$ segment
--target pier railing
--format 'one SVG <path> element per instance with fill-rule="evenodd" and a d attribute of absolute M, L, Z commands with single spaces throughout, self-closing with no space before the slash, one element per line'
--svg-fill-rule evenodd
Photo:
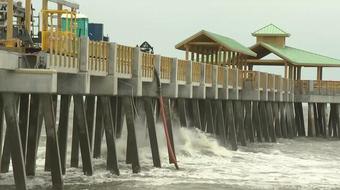
<path fill-rule="evenodd" d="M 224 86 L 225 80 L 224 81 L 225 75 L 225 67 L 219 66 L 218 68 L 218 72 L 217 75 L 218 73 L 217 81 L 219 82 L 217 82 L 219 86 Z"/>
<path fill-rule="evenodd" d="M 52 69 L 57 71 L 58 72 L 71 73 L 75 73 L 79 72 L 79 57 L 80 40 L 79 38 L 72 35 L 64 34 L 56 32 L 51 32 L 49 35 L 49 45 L 47 63 L 47 69 Z"/>
<path fill-rule="evenodd" d="M 116 71 L 120 78 L 131 78 L 132 76 L 132 66 L 134 58 L 134 48 L 132 47 L 121 45 L 117 45 L 117 53 L 116 57 L 117 61 Z"/>
<path fill-rule="evenodd" d="M 213 65 L 211 64 L 206 64 L 205 67 L 206 68 L 205 75 L 205 83 L 208 85 L 212 85 L 212 79 Z"/>
<path fill-rule="evenodd" d="M 90 40 L 69 35 L 61 35 L 57 33 L 51 33 L 48 39 L 50 39 L 47 62 L 47 69 L 52 69 L 58 72 L 76 74 L 84 71 L 82 68 L 87 68 L 89 75 L 104 77 L 108 75 L 114 75 L 119 79 L 125 79 L 140 78 L 144 82 L 151 82 L 154 78 L 154 71 L 156 67 L 159 72 L 161 83 L 170 83 L 176 80 L 178 85 L 183 85 L 200 86 L 224 88 L 241 90 L 245 88 L 251 88 L 254 90 L 275 92 L 290 92 L 290 94 L 297 93 L 301 94 L 313 91 L 318 94 L 337 94 L 340 89 L 340 85 L 338 82 L 326 81 L 314 81 L 312 84 L 307 81 L 302 81 L 296 82 L 277 75 L 255 71 L 243 71 L 238 69 L 192 61 L 184 60 L 141 52 L 138 47 L 132 47 L 113 43 L 103 42 L 95 42 Z M 87 63 L 86 67 L 81 66 Z"/>
<path fill-rule="evenodd" d="M 160 77 L 161 81 L 166 83 L 170 82 L 171 72 L 171 65 L 173 64 L 174 60 L 173 58 L 167 57 L 163 57 L 162 55 L 161 59 L 160 68 Z"/>
<path fill-rule="evenodd" d="M 90 71 L 92 75 L 99 75 L 106 76 L 108 73 L 108 67 L 109 49 L 109 43 L 105 42 L 89 41 L 89 54 L 88 58 L 89 70 Z"/>
<path fill-rule="evenodd" d="M 189 62 L 190 61 L 184 60 L 178 60 L 178 67 L 177 80 L 183 83 L 186 83 L 186 78 L 187 70 Z"/>
<path fill-rule="evenodd" d="M 296 94 L 303 95 L 324 95 L 329 96 L 340 95 L 340 81 L 329 81 L 311 80 L 298 80 L 300 81 L 295 81 L 295 85 L 294 89 Z"/>
<path fill-rule="evenodd" d="M 201 81 L 201 63 L 197 62 L 192 62 L 192 79 L 193 85 L 198 85 Z"/>
<path fill-rule="evenodd" d="M 142 53 L 142 78 L 145 80 L 149 80 L 149 81 L 153 80 L 154 75 L 154 71 L 155 55 L 147 53 Z"/>

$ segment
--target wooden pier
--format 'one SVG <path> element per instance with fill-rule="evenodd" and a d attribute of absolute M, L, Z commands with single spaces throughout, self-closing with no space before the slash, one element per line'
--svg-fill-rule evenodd
<path fill-rule="evenodd" d="M 102 156 L 101 151 L 102 141 L 105 134 L 107 153 L 107 170 L 119 176 L 119 171 L 115 139 L 120 138 L 124 119 L 128 130 L 126 164 L 131 164 L 132 172 L 138 173 L 141 169 L 138 153 L 138 145 L 135 128 L 135 115 L 141 111 L 148 130 L 154 167 L 161 167 L 155 124 L 161 117 L 165 127 L 170 163 L 176 164 L 176 145 L 172 132 L 174 115 L 178 116 L 181 127 L 194 127 L 208 133 L 214 134 L 221 144 L 236 150 L 241 146 L 256 142 L 261 143 L 276 142 L 278 138 L 295 138 L 301 136 L 339 137 L 340 113 L 340 81 L 322 81 L 322 66 L 340 66 L 340 62 L 327 64 L 308 65 L 320 68 L 317 81 L 300 81 L 302 65 L 282 55 L 283 60 L 260 60 L 270 52 L 280 54 L 279 50 L 265 44 L 278 43 L 285 49 L 284 40 L 280 39 L 283 35 L 267 38 L 262 36 L 254 47 L 248 48 L 231 39 L 208 32 L 202 31 L 179 44 L 176 48 L 186 50 L 186 60 L 141 52 L 139 47 L 130 47 L 115 43 L 90 41 L 88 37 L 79 37 L 50 32 L 46 37 L 48 44 L 43 50 L 33 54 L 17 52 L 4 48 L 0 51 L 0 169 L 3 174 L 9 172 L 9 164 L 11 159 L 16 188 L 26 190 L 26 176 L 36 176 L 36 162 L 42 127 L 45 127 L 47 137 L 45 163 L 45 170 L 51 172 L 53 189 L 63 189 L 63 176 L 66 172 L 66 158 L 71 156 L 71 167 L 79 167 L 80 158 L 84 175 L 92 176 L 94 172 L 93 160 Z M 285 76 L 255 71 L 253 65 L 280 65 L 286 68 Z M 308 103 L 308 127 L 305 126 L 302 103 Z M 72 143 L 71 155 L 66 154 L 68 143 Z M 74 118 L 71 126 L 69 121 L 70 117 Z M 330 113 L 328 118 L 326 112 L 329 107 Z M 68 136 L 72 136 L 72 142 L 68 141 Z M 141 105 L 137 110 L 134 105 Z M 70 113 L 72 105 L 74 111 Z M 72 134 L 67 133 L 72 129 Z"/>

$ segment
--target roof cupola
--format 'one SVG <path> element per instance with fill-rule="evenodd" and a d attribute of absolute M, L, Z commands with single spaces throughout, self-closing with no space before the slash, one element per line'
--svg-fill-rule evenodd
<path fill-rule="evenodd" d="M 284 31 L 276 26 L 272 24 L 270 24 L 258 30 L 251 34 L 257 39 L 257 43 L 263 42 L 266 43 L 280 47 L 285 47 L 286 38 L 291 36 L 290 35 L 290 34 Z"/>

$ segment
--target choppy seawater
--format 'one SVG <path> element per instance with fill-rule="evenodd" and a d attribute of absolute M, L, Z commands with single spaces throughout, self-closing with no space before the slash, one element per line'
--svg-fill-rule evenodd
<path fill-rule="evenodd" d="M 117 145 L 121 176 L 115 176 L 106 171 L 106 159 L 105 142 L 103 146 L 103 159 L 94 160 L 94 176 L 83 176 L 81 169 L 69 168 L 69 156 L 67 173 L 64 177 L 65 188 L 70 190 L 81 189 L 112 190 L 146 189 L 168 190 L 179 189 L 184 190 L 211 189 L 217 190 L 222 189 L 340 189 L 340 141 L 336 139 L 308 138 L 298 138 L 293 140 L 279 139 L 277 143 L 250 144 L 246 147 L 242 147 L 235 152 L 221 146 L 214 138 L 195 129 L 179 128 L 174 129 L 176 151 L 180 170 L 175 170 L 174 166 L 167 163 L 168 159 L 163 130 L 161 125 L 157 125 L 158 138 L 162 160 L 162 169 L 152 167 L 152 160 L 147 131 L 144 125 L 137 125 L 137 129 L 140 161 L 142 168 L 141 173 L 132 175 L 131 166 L 125 164 L 126 130 L 123 134 L 123 138 L 117 140 Z M 44 172 L 45 138 L 43 138 L 38 151 L 37 170 L 37 177 L 28 178 L 28 185 L 30 189 L 50 189 L 51 179 L 49 172 Z M 14 182 L 12 174 L 0 174 L 0 189 L 14 189 Z"/>

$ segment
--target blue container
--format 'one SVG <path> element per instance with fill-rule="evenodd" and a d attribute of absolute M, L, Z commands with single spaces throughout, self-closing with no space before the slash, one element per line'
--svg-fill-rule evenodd
<path fill-rule="evenodd" d="M 90 40 L 95 41 L 103 41 L 104 36 L 103 32 L 104 28 L 104 25 L 99 23 L 89 23 L 88 26 L 88 35 L 90 39 Z"/>

